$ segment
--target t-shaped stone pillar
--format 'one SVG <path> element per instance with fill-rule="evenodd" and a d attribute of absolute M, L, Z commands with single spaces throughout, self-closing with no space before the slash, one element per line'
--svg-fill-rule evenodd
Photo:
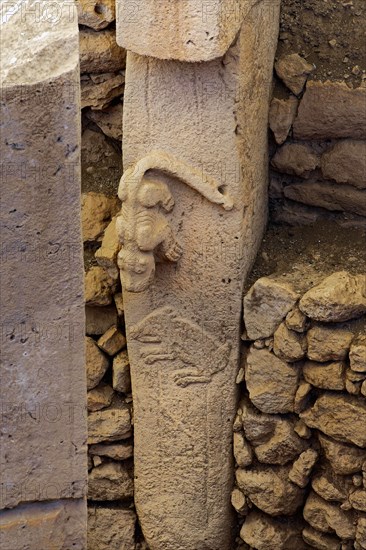
<path fill-rule="evenodd" d="M 5 550 L 86 550 L 86 385 L 84 359 L 83 267 L 80 213 L 80 120 L 78 34 L 77 16 L 72 2 L 40 2 L 36 0 L 4 2 L 0 5 L 1 62 L 1 137 L 0 142 L 1 176 L 0 228 L 1 240 L 1 307 L 2 321 L 0 391 L 1 404 L 0 547 Z"/>
<path fill-rule="evenodd" d="M 143 531 L 151 550 L 230 550 L 232 530 L 230 497 L 233 473 L 231 442 L 236 400 L 235 380 L 239 365 L 240 326 L 243 285 L 260 243 L 266 221 L 267 199 L 267 114 L 272 82 L 272 67 L 278 32 L 279 0 L 191 1 L 147 0 L 141 3 L 119 0 L 117 28 L 120 44 L 128 50 L 124 107 L 124 165 L 126 170 L 119 187 L 122 209 L 117 225 L 122 247 L 118 258 L 123 288 L 134 401 L 136 504 Z"/>

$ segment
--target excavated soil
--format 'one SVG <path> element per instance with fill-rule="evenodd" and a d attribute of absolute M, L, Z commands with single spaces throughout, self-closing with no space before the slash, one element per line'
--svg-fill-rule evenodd
<path fill-rule="evenodd" d="M 292 53 L 298 53 L 304 57 L 316 67 L 312 78 L 322 80 L 344 80 L 352 86 L 359 86 L 366 77 L 366 5 L 365 0 L 282 0 L 281 7 L 281 20 L 280 37 L 277 56 Z"/>
<path fill-rule="evenodd" d="M 347 270 L 353 274 L 366 273 L 366 230 L 353 228 L 342 228 L 329 222 L 322 222 L 313 227 L 309 226 L 292 227 L 279 225 L 270 225 L 264 238 L 255 264 L 246 284 L 246 291 L 260 277 L 269 275 L 273 273 L 288 274 L 293 269 L 299 270 L 299 266 L 303 266 L 304 276 L 308 273 L 330 274 L 336 271 Z"/>

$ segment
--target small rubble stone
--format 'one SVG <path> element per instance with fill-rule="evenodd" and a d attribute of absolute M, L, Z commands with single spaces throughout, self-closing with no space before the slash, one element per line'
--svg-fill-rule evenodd
<path fill-rule="evenodd" d="M 125 68 L 126 51 L 117 45 L 116 40 L 115 31 L 109 29 L 96 32 L 90 29 L 84 29 L 79 32 L 80 69 L 80 73 L 98 73 L 115 72 Z"/>
<path fill-rule="evenodd" d="M 284 143 L 288 135 L 294 121 L 297 112 L 298 100 L 295 96 L 291 96 L 287 99 L 283 99 L 273 98 L 270 105 L 269 116 L 269 125 L 275 137 L 276 142 L 280 144 Z"/>
<path fill-rule="evenodd" d="M 323 208 L 330 211 L 340 212 L 344 211 L 351 214 L 355 214 L 361 216 L 366 216 L 366 201 L 364 192 L 351 186 L 347 185 L 332 183 L 321 181 L 312 181 L 304 183 L 294 183 L 284 187 L 284 196 L 289 199 L 307 205 Z"/>
<path fill-rule="evenodd" d="M 299 106 L 298 113 L 293 126 L 295 139 L 318 139 L 347 138 L 366 139 L 366 112 L 365 108 L 366 96 L 366 88 L 349 88 L 345 82 L 317 81 L 307 82 L 306 90 Z"/>
<path fill-rule="evenodd" d="M 350 367 L 353 371 L 362 373 L 366 373 L 366 335 L 358 337 L 356 341 L 352 344 L 349 355 L 350 361 Z"/>
<path fill-rule="evenodd" d="M 247 504 L 245 495 L 236 487 L 235 487 L 232 492 L 231 497 L 231 501 L 232 505 L 235 509 L 240 515 L 245 515 L 248 511 L 248 506 Z"/>
<path fill-rule="evenodd" d="M 351 504 L 354 509 L 359 511 L 366 512 L 366 490 L 362 489 L 356 489 L 355 491 L 351 492 L 349 496 L 349 500 Z"/>
<path fill-rule="evenodd" d="M 244 398 L 240 402 L 238 410 L 238 415 L 241 419 L 244 432 L 246 437 L 252 444 L 257 445 L 266 442 L 274 430 L 274 425 L 277 418 L 270 415 L 261 413 L 256 409 L 252 405 L 248 399 Z"/>
<path fill-rule="evenodd" d="M 102 383 L 96 387 L 91 390 L 87 392 L 87 407 L 89 411 L 95 411 L 100 410 L 107 407 L 111 404 L 113 398 L 114 392 L 112 388 L 108 384 Z"/>
<path fill-rule="evenodd" d="M 348 354 L 349 349 L 354 336 L 353 333 L 345 329 L 338 328 L 333 328 L 326 326 L 314 326 L 307 332 L 308 349 L 307 354 L 310 360 L 321 362 L 341 360 L 345 359 Z"/>
<path fill-rule="evenodd" d="M 295 394 L 298 386 L 299 369 L 291 363 L 284 362 L 266 349 L 258 350 L 252 347 L 247 358 L 246 371 L 246 382 L 250 398 L 254 405 L 263 412 L 270 413 L 284 413 L 293 411 Z"/>
<path fill-rule="evenodd" d="M 114 357 L 112 370 L 113 374 L 113 378 L 112 385 L 115 390 L 126 394 L 131 391 L 131 386 L 130 367 L 128 355 L 126 350 L 123 350 Z"/>
<path fill-rule="evenodd" d="M 109 441 L 117 441 L 121 439 L 128 439 L 131 435 L 131 417 L 129 409 L 126 407 L 117 407 L 113 406 L 104 410 L 93 412 L 88 415 L 88 445 Z"/>
<path fill-rule="evenodd" d="M 135 532 L 136 514 L 131 510 L 127 510 L 111 505 L 107 507 L 88 506 L 88 520 L 87 524 L 88 528 L 87 538 L 88 542 L 88 550 L 135 550 Z"/>
<path fill-rule="evenodd" d="M 120 244 L 118 238 L 116 228 L 116 218 L 115 216 L 105 229 L 102 241 L 101 247 L 95 252 L 95 257 L 99 265 L 107 269 L 115 267 L 117 263 L 117 256 L 120 248 Z"/>
<path fill-rule="evenodd" d="M 313 449 L 309 448 L 301 454 L 298 458 L 293 464 L 291 469 L 289 473 L 289 479 L 301 488 L 305 488 L 309 481 L 311 472 L 318 458 L 318 453 Z"/>
<path fill-rule="evenodd" d="M 355 531 L 354 514 L 351 512 L 347 512 L 340 509 L 338 505 L 325 501 L 313 492 L 311 492 L 304 506 L 304 518 L 313 528 L 326 533 L 331 533 L 335 532 L 341 539 L 355 539 Z"/>
<path fill-rule="evenodd" d="M 78 14 L 78 21 L 79 25 L 83 25 L 91 28 L 97 31 L 106 28 L 109 24 L 115 20 L 115 0 L 77 0 L 76 3 Z"/>
<path fill-rule="evenodd" d="M 99 383 L 108 369 L 109 363 L 108 358 L 104 354 L 99 348 L 94 340 L 89 337 L 85 337 L 86 355 L 86 367 L 87 385 L 87 389 L 90 390 L 96 387 Z"/>
<path fill-rule="evenodd" d="M 305 439 L 309 439 L 312 435 L 311 431 L 301 419 L 295 423 L 294 428 L 295 433 L 301 438 Z"/>
<path fill-rule="evenodd" d="M 109 106 L 101 111 L 96 111 L 91 110 L 87 112 L 87 118 L 88 118 L 98 125 L 105 135 L 118 141 L 122 142 L 122 124 L 123 106 L 122 102 L 118 102 L 117 104 Z"/>
<path fill-rule="evenodd" d="M 297 332 L 302 333 L 307 329 L 308 321 L 307 317 L 301 311 L 298 307 L 296 307 L 288 313 L 285 320 L 286 324 L 289 329 Z"/>
<path fill-rule="evenodd" d="M 302 534 L 304 541 L 312 547 L 318 550 L 340 550 L 341 544 L 340 539 L 334 536 L 323 533 L 309 526 L 306 526 L 303 531 Z"/>
<path fill-rule="evenodd" d="M 314 66 L 310 64 L 298 54 L 296 53 L 282 56 L 275 64 L 275 69 L 278 76 L 295 95 L 299 95 L 302 91 L 308 77 L 314 71 Z"/>
<path fill-rule="evenodd" d="M 352 484 L 351 480 L 349 478 L 335 474 L 330 468 L 322 471 L 315 475 L 312 480 L 312 488 L 323 500 L 341 502 L 347 500 L 349 491 Z"/>
<path fill-rule="evenodd" d="M 131 466 L 125 462 L 106 462 L 97 467 L 93 468 L 89 474 L 88 479 L 88 500 L 103 501 L 126 500 L 133 497 L 133 475 Z"/>
<path fill-rule="evenodd" d="M 244 468 L 248 466 L 252 463 L 253 457 L 252 449 L 248 443 L 245 439 L 242 433 L 234 433 L 233 440 L 233 451 L 236 462 L 240 468 Z"/>
<path fill-rule="evenodd" d="M 117 311 L 118 316 L 122 317 L 124 315 L 124 311 L 123 298 L 122 293 L 116 293 L 114 296 L 114 300 Z"/>
<path fill-rule="evenodd" d="M 306 448 L 307 444 L 295 431 L 295 427 L 291 421 L 281 417 L 273 416 L 274 422 L 274 427 L 273 431 L 266 441 L 254 446 L 254 453 L 260 462 L 266 464 L 275 464 L 284 465 L 293 460 Z"/>
<path fill-rule="evenodd" d="M 257 511 L 253 511 L 248 515 L 240 532 L 240 537 L 252 548 L 259 550 L 267 550 L 271 549 L 282 550 L 306 550 L 307 546 L 304 541 L 301 535 L 301 530 L 303 526 L 295 518 L 290 522 L 283 522 L 270 517 Z"/>
<path fill-rule="evenodd" d="M 294 484 L 288 479 L 289 471 L 289 467 L 277 466 L 270 469 L 266 466 L 259 465 L 251 469 L 238 469 L 236 472 L 236 478 L 238 486 L 243 492 L 259 509 L 268 514 L 274 516 L 286 514 L 294 514 L 303 503 L 304 491 Z"/>
<path fill-rule="evenodd" d="M 304 295 L 300 301 L 300 309 L 309 317 L 317 321 L 330 322 L 341 322 L 356 318 L 366 313 L 366 275 L 352 275 L 344 271 L 333 274 L 326 278 L 320 283 L 311 289 Z"/>
<path fill-rule="evenodd" d="M 274 334 L 274 343 L 273 350 L 276 356 L 277 356 L 285 361 L 291 362 L 295 362 L 303 359 L 306 353 L 307 345 L 305 336 L 289 329 L 288 328 L 285 322 L 282 322 Z"/>
<path fill-rule="evenodd" d="M 123 441 L 115 443 L 107 444 L 98 444 L 90 445 L 88 450 L 91 455 L 96 455 L 108 458 L 115 460 L 125 460 L 133 456 L 133 446 L 132 442 L 128 441 Z"/>
<path fill-rule="evenodd" d="M 117 321 L 117 312 L 114 306 L 101 307 L 95 306 L 85 306 L 86 326 L 86 334 L 88 335 L 99 336 L 105 333 L 112 325 L 116 325 Z"/>
<path fill-rule="evenodd" d="M 352 185 L 360 189 L 366 189 L 366 141 L 358 140 L 340 140 L 332 148 L 322 155 L 321 162 L 321 167 L 324 178 L 334 180 L 338 183 L 344 183 Z"/>
<path fill-rule="evenodd" d="M 298 414 L 307 408 L 309 403 L 309 399 L 312 387 L 308 382 L 301 381 L 298 387 L 295 395 L 294 404 L 294 411 Z"/>
<path fill-rule="evenodd" d="M 345 390 L 345 373 L 346 367 L 345 363 L 339 361 L 327 363 L 318 363 L 311 361 L 307 361 L 303 367 L 303 375 L 305 380 L 311 385 L 322 389 L 335 390 Z"/>
<path fill-rule="evenodd" d="M 84 296 L 86 304 L 94 306 L 103 306 L 111 304 L 113 295 L 116 285 L 115 281 L 103 267 L 93 265 L 85 275 L 85 291 Z"/>
<path fill-rule="evenodd" d="M 244 317 L 245 325 L 248 337 L 253 340 L 270 337 L 278 327 L 288 313 L 294 306 L 299 297 L 290 284 L 265 277 L 257 280 L 244 298 Z"/>
<path fill-rule="evenodd" d="M 112 326 L 98 339 L 97 343 L 99 347 L 109 355 L 112 356 L 116 355 L 122 348 L 126 347 L 126 339 L 120 330 L 116 326 Z"/>
<path fill-rule="evenodd" d="M 325 455 L 335 473 L 343 475 L 358 473 L 362 470 L 362 465 L 366 458 L 366 450 L 353 446 L 338 442 L 324 435 L 319 433 L 318 436 L 320 444 Z"/>
<path fill-rule="evenodd" d="M 327 392 L 320 396 L 316 401 L 313 407 L 299 415 L 310 428 L 316 428 L 339 441 L 348 443 L 352 443 L 361 447 L 366 447 L 366 404 L 354 396 L 337 394 Z"/>
<path fill-rule="evenodd" d="M 362 549 L 366 549 L 366 518 L 364 517 L 359 517 L 358 519 L 356 531 L 356 543 L 360 545 L 358 546 Z"/>
<path fill-rule="evenodd" d="M 92 110 L 102 110 L 109 106 L 112 100 L 122 95 L 123 94 L 125 79 L 124 75 L 117 73 L 105 73 L 101 75 L 84 75 L 81 81 L 81 108 L 91 107 Z"/>
<path fill-rule="evenodd" d="M 309 145 L 298 143 L 286 143 L 277 150 L 271 161 L 271 165 L 279 172 L 303 177 L 304 178 L 308 178 L 313 171 L 320 166 L 320 158 L 312 149 Z"/>
<path fill-rule="evenodd" d="M 89 192 L 82 194 L 81 214 L 82 220 L 82 229 L 84 242 L 88 241 L 89 242 L 96 241 L 102 235 L 112 216 L 116 214 L 120 208 L 120 203 L 118 198 L 112 197 L 108 197 L 101 193 Z M 95 132 L 92 132 L 94 141 L 94 135 L 99 135 Z M 99 138 L 97 138 L 97 142 L 99 143 Z M 86 132 L 82 135 L 84 136 Z"/>

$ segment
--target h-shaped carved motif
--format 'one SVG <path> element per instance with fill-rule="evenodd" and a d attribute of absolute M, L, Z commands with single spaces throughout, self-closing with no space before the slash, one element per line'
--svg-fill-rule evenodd
<path fill-rule="evenodd" d="M 233 206 L 233 201 L 220 184 L 213 178 L 164 152 L 154 151 L 141 159 L 124 173 L 120 181 L 118 195 L 122 203 L 122 208 L 117 220 L 117 231 L 122 247 L 118 255 L 118 264 L 120 271 L 122 287 L 127 291 L 136 292 L 144 291 L 152 282 L 155 272 L 155 260 L 177 262 L 181 256 L 183 251 L 165 214 L 174 208 L 174 199 L 166 183 L 146 177 L 146 173 L 150 170 L 159 171 L 166 175 L 180 180 L 211 202 L 219 205 L 226 210 L 231 210 Z"/>

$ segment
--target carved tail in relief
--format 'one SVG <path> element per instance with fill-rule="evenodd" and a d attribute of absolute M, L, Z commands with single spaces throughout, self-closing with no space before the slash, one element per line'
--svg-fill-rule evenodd
<path fill-rule="evenodd" d="M 117 231 L 122 247 L 118 257 L 122 285 L 125 290 L 133 292 L 142 292 L 149 286 L 153 279 L 155 271 L 155 260 L 178 261 L 183 251 L 175 236 L 169 221 L 164 214 L 171 211 L 174 206 L 174 200 L 167 183 L 144 177 L 149 170 L 159 171 L 166 175 L 178 179 L 213 203 L 217 204 L 226 210 L 231 210 L 233 206 L 233 200 L 225 191 L 224 187 L 212 177 L 164 152 L 158 151 L 153 151 L 141 159 L 124 173 L 120 181 L 118 195 L 122 203 L 122 208 L 117 220 Z"/>

